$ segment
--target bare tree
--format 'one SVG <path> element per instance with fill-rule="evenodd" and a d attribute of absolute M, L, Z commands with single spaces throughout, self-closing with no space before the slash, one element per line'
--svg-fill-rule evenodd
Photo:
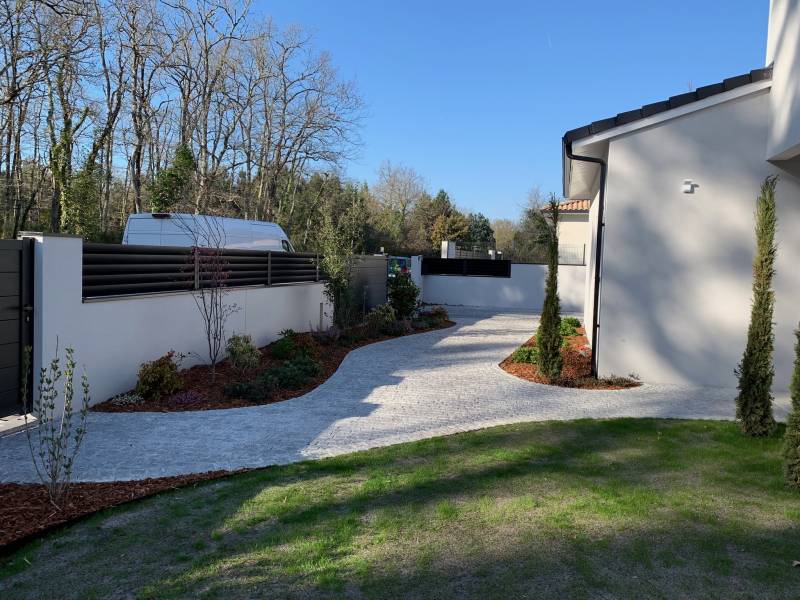
<path fill-rule="evenodd" d="M 408 215 L 425 191 L 424 182 L 421 176 L 411 168 L 401 165 L 392 165 L 390 161 L 385 161 L 380 167 L 378 173 L 378 180 L 373 192 L 376 198 L 388 215 L 390 220 L 390 226 L 393 230 L 401 247 L 404 247 L 408 236 Z"/>
<path fill-rule="evenodd" d="M 196 284 L 193 297 L 203 322 L 207 345 L 207 356 L 211 369 L 213 379 L 216 373 L 216 366 L 226 342 L 226 327 L 228 319 L 240 309 L 237 305 L 226 300 L 230 289 L 226 286 L 230 273 L 229 266 L 223 254 L 226 242 L 225 229 L 219 219 L 203 215 L 199 215 L 189 218 L 176 214 L 178 225 L 193 241 L 192 258 Z"/>

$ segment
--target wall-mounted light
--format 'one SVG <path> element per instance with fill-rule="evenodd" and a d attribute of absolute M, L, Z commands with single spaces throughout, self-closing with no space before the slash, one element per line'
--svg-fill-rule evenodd
<path fill-rule="evenodd" d="M 694 193 L 694 189 L 695 185 L 691 179 L 685 179 L 683 183 L 682 188 L 683 193 L 690 194 Z"/>

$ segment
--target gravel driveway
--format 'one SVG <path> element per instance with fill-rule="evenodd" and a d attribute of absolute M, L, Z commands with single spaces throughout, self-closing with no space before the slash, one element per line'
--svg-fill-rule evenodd
<path fill-rule="evenodd" d="M 520 380 L 502 371 L 497 364 L 531 334 L 537 323 L 536 315 L 481 311 L 476 309 L 454 308 L 450 312 L 457 325 L 452 328 L 395 339 L 363 347 L 350 353 L 332 378 L 305 396 L 270 405 L 211 411 L 170 413 L 90 413 L 85 441 L 75 465 L 75 481 L 128 480 L 222 469 L 228 470 L 288 463 L 502 424 L 526 421 L 619 417 L 663 417 L 733 419 L 735 391 L 730 389 L 653 385 L 619 391 L 587 391 L 544 386 Z M 0 481 L 35 481 L 25 433 L 0 438 Z M 776 408 L 777 416 L 785 416 L 785 403 Z"/>

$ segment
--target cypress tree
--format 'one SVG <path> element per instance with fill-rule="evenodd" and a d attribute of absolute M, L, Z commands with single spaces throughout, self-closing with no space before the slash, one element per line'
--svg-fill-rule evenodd
<path fill-rule="evenodd" d="M 775 235 L 777 218 L 775 196 L 777 176 L 769 176 L 763 182 L 757 202 L 755 215 L 756 252 L 753 264 L 753 299 L 746 346 L 741 362 L 736 370 L 739 392 L 736 402 L 736 415 L 744 434 L 751 436 L 767 436 L 774 431 L 776 424 L 773 416 L 771 388 L 774 374 L 773 358 L 774 346 L 773 318 L 774 304 L 774 292 L 772 288 L 776 252 Z"/>
<path fill-rule="evenodd" d="M 792 406 L 787 421 L 784 445 L 784 470 L 787 480 L 792 487 L 800 488 L 800 327 L 796 330 L 795 359 L 793 373 L 790 386 L 791 402 Z"/>
<path fill-rule="evenodd" d="M 539 372 L 551 381 L 556 380 L 560 377 L 563 364 L 561 349 L 563 341 L 560 329 L 560 302 L 558 294 L 558 222 L 559 218 L 558 203 L 555 197 L 551 197 L 549 204 L 550 224 L 542 215 L 541 220 L 541 228 L 546 246 L 548 262 L 545 296 L 539 327 L 537 332 L 536 343 L 538 351 L 538 358 L 537 363 Z"/>

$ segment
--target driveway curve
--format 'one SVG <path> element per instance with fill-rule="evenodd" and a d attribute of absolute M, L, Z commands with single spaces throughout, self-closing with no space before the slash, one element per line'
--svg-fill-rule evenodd
<path fill-rule="evenodd" d="M 167 413 L 90 413 L 85 441 L 74 467 L 74 481 L 130 480 L 218 470 L 232 470 L 289 463 L 492 426 L 526 421 L 622 417 L 656 417 L 733 419 L 735 389 L 653 385 L 618 391 L 588 391 L 545 386 L 517 379 L 496 365 L 531 334 L 537 323 L 537 315 L 453 308 L 450 313 L 457 324 L 452 328 L 380 342 L 352 351 L 329 380 L 305 396 L 270 405 L 210 411 Z M 0 481 L 36 481 L 24 432 L 0 438 Z M 775 409 L 780 416 L 786 413 L 784 405 Z"/>

